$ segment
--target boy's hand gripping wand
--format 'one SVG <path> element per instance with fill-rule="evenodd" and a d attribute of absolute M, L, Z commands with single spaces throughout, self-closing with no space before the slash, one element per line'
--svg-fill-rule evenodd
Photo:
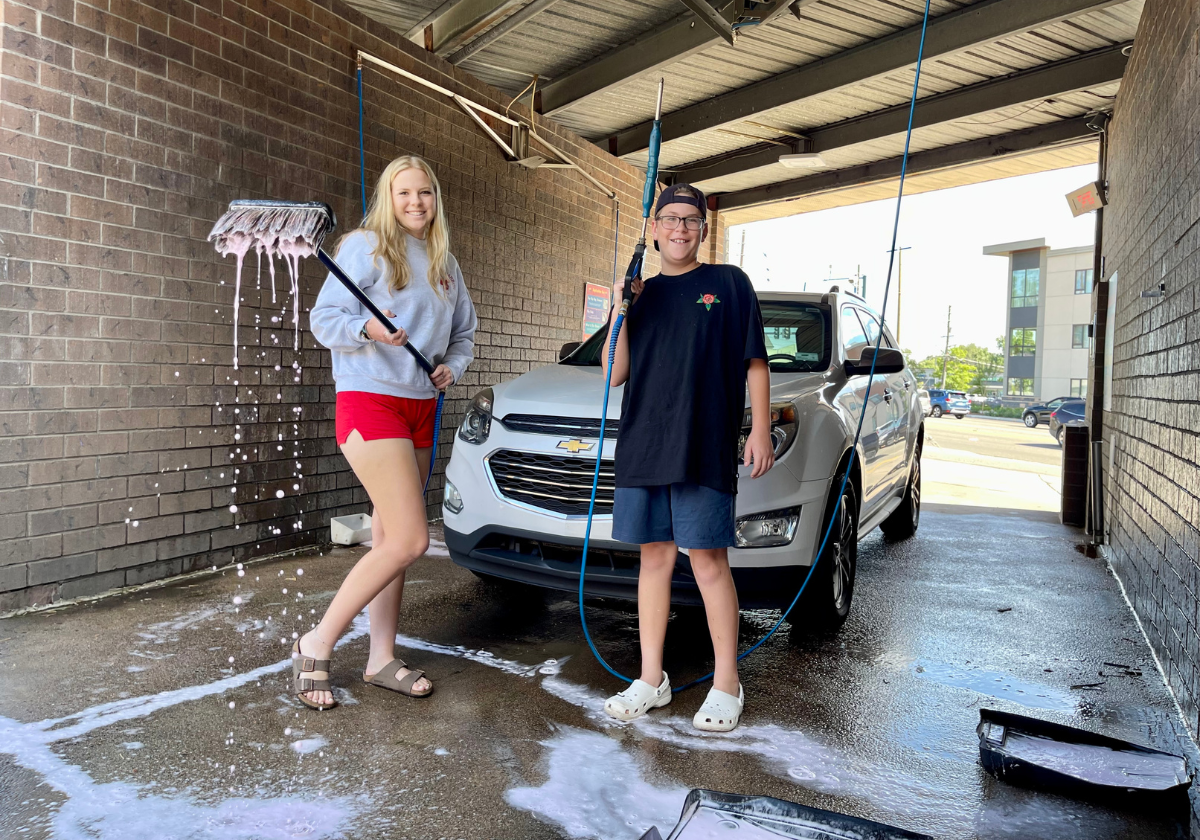
<path fill-rule="evenodd" d="M 597 661 L 611 674 L 627 683 L 632 683 L 631 679 L 615 671 L 601 656 L 591 638 L 584 613 L 584 590 L 587 559 L 601 464 L 606 436 L 605 432 L 612 371 L 620 330 L 632 302 L 634 281 L 641 278 L 646 246 L 646 232 L 655 197 L 659 153 L 661 142 L 661 116 L 664 81 L 660 79 L 655 115 L 650 136 L 646 176 L 643 192 L 643 221 L 641 233 L 625 275 L 622 299 L 614 321 L 610 338 L 599 436 L 600 442 L 598 449 L 590 499 L 581 561 L 578 594 L 579 613 L 585 638 Z"/>

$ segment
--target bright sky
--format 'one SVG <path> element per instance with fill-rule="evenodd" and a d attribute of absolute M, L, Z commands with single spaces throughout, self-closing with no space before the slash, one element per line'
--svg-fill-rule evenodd
<path fill-rule="evenodd" d="M 900 344 L 922 358 L 942 351 L 948 306 L 952 307 L 951 344 L 976 343 L 991 348 L 1005 329 L 1007 258 L 982 255 L 983 246 L 1042 237 L 1052 249 L 1088 245 L 1094 242 L 1094 215 L 1072 218 L 1065 194 L 1096 179 L 1096 166 L 1087 165 L 904 197 L 901 211 L 898 245 L 912 248 L 903 252 L 903 304 L 899 335 Z M 882 305 L 895 209 L 894 199 L 731 227 L 726 260 L 737 264 L 743 229 L 746 233 L 744 267 L 759 291 L 817 290 L 828 287 L 827 277 L 847 278 L 860 271 L 867 276 L 866 299 L 878 311 Z M 895 333 L 897 279 L 894 275 L 885 317 Z"/>

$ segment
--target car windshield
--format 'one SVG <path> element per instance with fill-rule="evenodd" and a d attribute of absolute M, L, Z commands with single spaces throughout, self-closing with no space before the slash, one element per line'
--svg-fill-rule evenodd
<path fill-rule="evenodd" d="M 831 345 L 828 310 L 813 302 L 777 301 L 760 301 L 769 364 L 771 372 L 813 372 L 827 369 L 830 361 Z M 569 365 L 600 366 L 602 353 L 607 353 L 607 325 L 587 339 L 569 356 L 560 363 Z"/>

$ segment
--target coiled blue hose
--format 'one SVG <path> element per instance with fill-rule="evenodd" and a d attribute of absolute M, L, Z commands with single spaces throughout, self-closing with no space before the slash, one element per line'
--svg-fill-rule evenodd
<path fill-rule="evenodd" d="M 824 551 L 838 514 L 859 443 L 879 349 L 881 345 L 896 246 L 902 200 L 921 71 L 930 6 L 930 0 L 925 1 L 924 11 L 900 175 L 897 202 L 883 303 L 880 313 L 881 328 L 875 346 L 875 353 L 868 376 L 866 395 L 860 413 L 850 456 L 827 527 L 809 570 L 798 592 L 775 625 L 756 643 L 737 657 L 739 663 L 773 636 L 799 601 L 809 582 Z M 612 369 L 619 333 L 627 312 L 627 305 L 623 304 L 615 320 L 610 340 L 600 431 L 600 445 L 594 474 L 581 562 L 578 601 L 582 628 L 591 652 L 608 673 L 629 684 L 633 680 L 621 674 L 608 665 L 597 649 L 588 630 L 584 608 L 584 590 L 587 556 L 605 437 L 605 430 Z M 710 673 L 673 689 L 674 694 L 707 681 L 714 675 Z M 653 177 L 648 177 L 649 190 L 653 188 Z M 656 160 L 656 151 L 652 148 L 652 156 Z"/>

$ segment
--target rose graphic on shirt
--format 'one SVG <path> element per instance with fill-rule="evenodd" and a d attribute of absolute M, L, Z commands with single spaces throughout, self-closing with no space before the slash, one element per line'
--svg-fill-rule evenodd
<path fill-rule="evenodd" d="M 720 303 L 720 301 L 715 294 L 704 294 L 695 302 L 704 304 L 707 311 L 711 311 L 712 303 Z"/>

